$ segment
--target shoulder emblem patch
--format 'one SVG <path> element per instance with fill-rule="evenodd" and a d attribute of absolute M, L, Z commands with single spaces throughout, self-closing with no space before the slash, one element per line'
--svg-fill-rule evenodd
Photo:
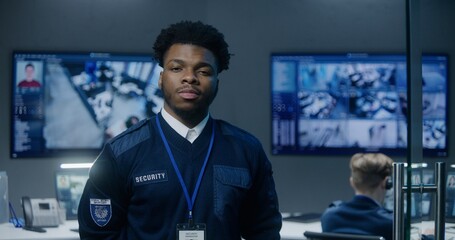
<path fill-rule="evenodd" d="M 111 218 L 112 214 L 111 200 L 109 199 L 90 199 L 90 210 L 91 216 L 94 221 L 98 226 L 103 227 L 107 225 Z"/>

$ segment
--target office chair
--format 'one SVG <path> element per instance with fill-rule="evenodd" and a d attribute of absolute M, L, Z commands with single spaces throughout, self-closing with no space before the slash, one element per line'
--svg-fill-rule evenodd
<path fill-rule="evenodd" d="M 365 235 L 347 234 L 343 233 L 339 233 L 319 232 L 306 231 L 302 234 L 307 238 L 305 239 L 314 240 L 385 240 L 385 238 L 381 236 Z"/>

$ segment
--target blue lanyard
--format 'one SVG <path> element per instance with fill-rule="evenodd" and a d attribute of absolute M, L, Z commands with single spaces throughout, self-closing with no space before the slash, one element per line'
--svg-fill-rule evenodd
<path fill-rule="evenodd" d="M 202 167 L 193 193 L 191 199 L 190 197 L 185 183 L 176 163 L 175 159 L 172 153 L 166 138 L 160 125 L 158 114 L 156 117 L 156 123 L 159 130 L 160 135 L 164 143 L 166 149 L 178 178 L 183 190 L 186 200 L 187 200 L 188 210 L 189 211 L 188 216 L 190 224 L 192 223 L 192 211 L 194 204 L 201 182 L 213 145 L 215 132 L 215 122 L 212 121 L 212 133 L 207 153 Z"/>

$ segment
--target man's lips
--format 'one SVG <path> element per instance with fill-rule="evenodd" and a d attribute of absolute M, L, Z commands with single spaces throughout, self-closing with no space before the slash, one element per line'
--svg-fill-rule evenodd
<path fill-rule="evenodd" d="M 184 99 L 188 100 L 192 100 L 197 98 L 200 94 L 199 91 L 196 90 L 192 88 L 190 88 L 186 87 L 188 88 L 183 88 L 179 90 L 178 91 L 178 95 Z"/>

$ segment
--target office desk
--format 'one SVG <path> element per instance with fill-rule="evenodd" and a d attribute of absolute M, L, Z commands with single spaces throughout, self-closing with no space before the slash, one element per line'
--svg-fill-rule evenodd
<path fill-rule="evenodd" d="M 80 239 L 78 233 L 70 230 L 71 229 L 77 229 L 78 225 L 77 220 L 70 220 L 72 221 L 67 221 L 63 224 L 59 225 L 59 227 L 53 228 L 45 228 L 48 232 L 41 233 L 24 230 L 20 228 L 15 228 L 12 223 L 4 223 L 0 224 L 0 240 L 38 240 L 42 239 L 51 240 L 73 240 Z"/>
<path fill-rule="evenodd" d="M 435 225 L 434 221 L 423 221 L 419 223 L 413 223 L 411 226 L 411 240 L 419 240 L 422 233 L 424 234 L 429 232 L 433 234 Z M 445 239 L 448 240 L 454 240 L 455 238 L 455 223 L 445 223 Z"/>
<path fill-rule="evenodd" d="M 283 223 L 282 228 L 280 232 L 281 238 L 283 240 L 293 240 L 300 239 L 300 240 L 304 239 L 303 232 L 306 231 L 322 232 L 321 224 L 319 221 L 306 223 L 287 221 L 283 221 Z"/>
<path fill-rule="evenodd" d="M 280 232 L 282 240 L 288 240 L 307 239 L 303 236 L 303 232 L 306 231 L 321 232 L 322 230 L 320 221 L 306 223 L 287 221 L 283 221 L 282 228 Z M 411 231 L 411 240 L 421 240 L 421 233 L 428 231 L 432 232 L 434 228 L 434 221 L 422 221 L 424 222 L 412 224 Z M 446 229 L 445 234 L 445 239 L 450 240 L 455 240 L 455 223 L 446 223 L 445 226 Z"/>
<path fill-rule="evenodd" d="M 46 228 L 47 232 L 45 233 L 38 233 L 24 230 L 20 228 L 16 228 L 10 223 L 6 223 L 0 224 L 0 240 L 39 240 L 43 239 L 52 240 L 74 240 L 79 239 L 79 234 L 70 230 L 78 228 L 78 224 L 76 220 L 66 221 L 65 224 L 61 224 L 58 228 Z M 284 221 L 280 232 L 282 240 L 300 240 L 305 239 L 302 232 L 309 231 L 320 232 L 322 229 L 319 221 L 305 223 L 288 221 Z M 434 228 L 434 222 L 429 221 L 427 222 L 417 223 L 412 225 L 413 227 L 411 230 L 412 235 L 411 239 L 413 240 L 420 239 L 419 234 L 419 229 L 425 230 Z M 446 240 L 455 239 L 455 223 L 446 223 Z"/>
<path fill-rule="evenodd" d="M 74 240 L 79 239 L 79 234 L 70 230 L 78 228 L 78 224 L 76 220 L 71 221 L 66 221 L 65 224 L 61 224 L 58 228 L 44 228 L 48 231 L 45 233 L 40 233 L 29 231 L 24 230 L 20 228 L 16 228 L 10 223 L 6 223 L 0 224 L 0 240 L 38 240 L 42 239 L 53 240 Z M 321 231 L 320 222 L 305 223 L 301 223 L 288 221 L 283 221 L 283 226 L 281 230 L 281 236 L 282 240 L 288 240 L 303 239 L 303 233 L 305 230 L 314 231 Z"/>
<path fill-rule="evenodd" d="M 76 220 L 68 221 L 56 228 L 44 228 L 48 231 L 45 233 L 40 233 L 29 231 L 24 230 L 20 228 L 16 228 L 10 223 L 6 223 L 0 224 L 0 240 L 39 240 L 43 239 L 50 240 L 73 240 L 80 239 L 78 233 L 70 230 L 78 228 L 78 224 Z M 307 230 L 316 231 L 321 231 L 320 222 L 308 223 L 300 223 L 287 221 L 283 221 L 283 226 L 281 230 L 281 234 L 282 240 L 288 240 L 303 239 L 303 231 Z"/>

